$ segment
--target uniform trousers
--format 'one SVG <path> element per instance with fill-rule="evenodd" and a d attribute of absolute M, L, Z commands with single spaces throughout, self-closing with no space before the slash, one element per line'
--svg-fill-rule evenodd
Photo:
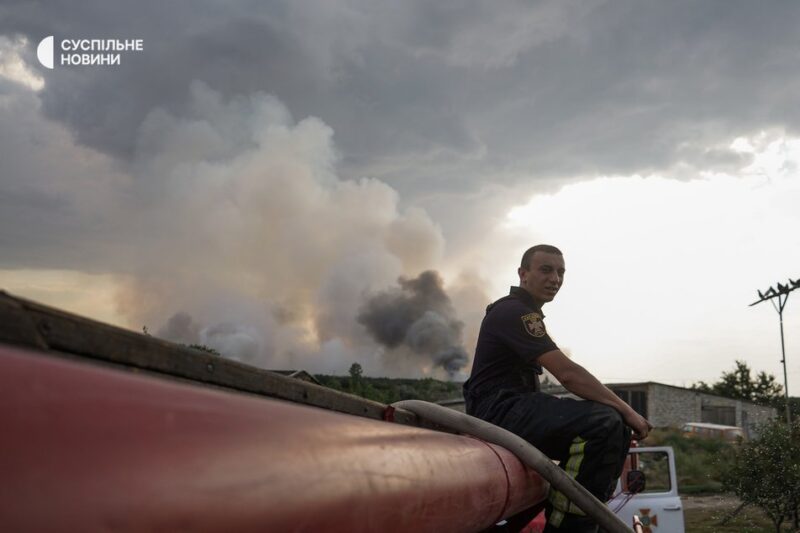
<path fill-rule="evenodd" d="M 545 393 L 511 390 L 501 390 L 494 394 L 477 398 L 467 397 L 467 413 L 492 423 L 514 433 L 528 441 L 549 457 L 558 461 L 561 468 L 602 502 L 608 501 L 619 477 L 630 446 L 631 432 L 615 409 L 600 403 L 566 398 L 560 399 Z M 551 487 L 547 508 L 547 531 L 570 532 L 597 532 L 597 525 L 563 494 Z"/>

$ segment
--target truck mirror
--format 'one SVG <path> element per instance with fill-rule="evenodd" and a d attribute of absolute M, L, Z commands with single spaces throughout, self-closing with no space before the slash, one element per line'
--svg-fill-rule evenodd
<path fill-rule="evenodd" d="M 642 471 L 638 470 L 632 470 L 627 473 L 626 482 L 627 488 L 627 492 L 634 494 L 636 494 L 644 491 L 646 486 L 646 480 L 645 475 Z"/>

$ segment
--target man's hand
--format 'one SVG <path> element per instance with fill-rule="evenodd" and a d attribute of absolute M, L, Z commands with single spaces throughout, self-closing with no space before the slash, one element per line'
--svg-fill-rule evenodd
<path fill-rule="evenodd" d="M 653 427 L 649 421 L 636 412 L 631 409 L 624 415 L 624 420 L 627 425 L 633 429 L 634 433 L 633 437 L 638 440 L 642 440 L 646 438 L 649 432 Z"/>

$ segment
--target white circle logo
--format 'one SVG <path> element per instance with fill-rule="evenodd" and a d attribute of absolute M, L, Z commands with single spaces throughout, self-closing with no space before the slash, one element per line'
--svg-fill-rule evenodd
<path fill-rule="evenodd" d="M 49 69 L 54 69 L 54 55 L 53 44 L 54 38 L 52 35 L 43 39 L 39 44 L 37 50 L 37 56 L 40 63 L 45 67 Z"/>

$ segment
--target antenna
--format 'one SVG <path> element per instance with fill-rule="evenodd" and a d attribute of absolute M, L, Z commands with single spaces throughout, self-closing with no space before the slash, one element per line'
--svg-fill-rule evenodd
<path fill-rule="evenodd" d="M 763 293 L 757 289 L 759 299 L 748 306 L 752 306 L 770 300 L 773 306 L 779 315 L 782 358 L 781 363 L 783 364 L 785 397 L 786 405 L 786 415 L 787 423 L 791 425 L 791 417 L 789 400 L 788 383 L 785 350 L 783 324 L 783 313 L 789 294 L 794 290 L 800 288 L 800 278 L 796 280 L 789 279 L 786 285 L 779 283 L 776 284 L 776 288 L 771 287 Z"/>

